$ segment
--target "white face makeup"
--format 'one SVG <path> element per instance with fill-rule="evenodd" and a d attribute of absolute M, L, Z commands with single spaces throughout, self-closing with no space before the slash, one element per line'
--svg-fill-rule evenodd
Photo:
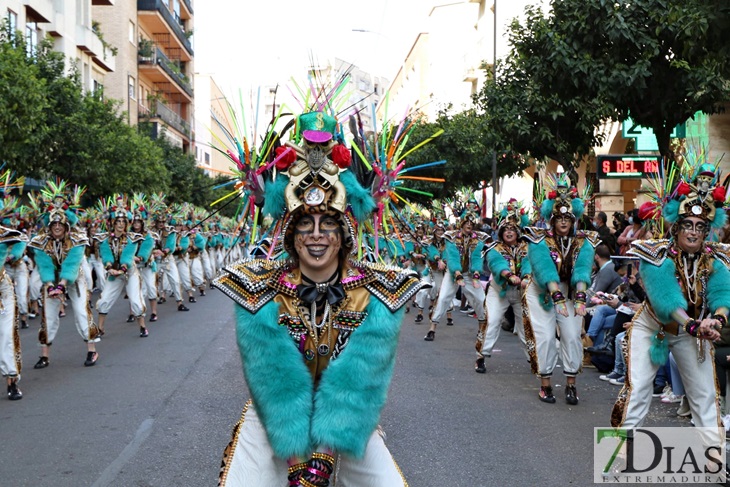
<path fill-rule="evenodd" d="M 679 223 L 679 229 L 677 237 L 677 245 L 684 251 L 690 253 L 695 253 L 700 250 L 709 230 L 708 224 L 702 219 L 695 217 L 687 217 Z"/>
<path fill-rule="evenodd" d="M 342 231 L 339 220 L 334 216 L 326 214 L 303 215 L 296 223 L 294 231 L 294 248 L 299 259 L 301 269 L 304 274 L 313 278 L 312 274 L 328 270 L 339 265 L 338 258 L 340 249 L 342 245 Z"/>

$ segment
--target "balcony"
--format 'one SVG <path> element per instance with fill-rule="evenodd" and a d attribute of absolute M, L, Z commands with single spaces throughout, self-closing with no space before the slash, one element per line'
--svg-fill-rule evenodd
<path fill-rule="evenodd" d="M 182 27 L 168 7 L 160 0 L 137 0 L 138 14 L 140 22 L 144 23 L 150 33 L 151 31 L 157 41 L 159 34 L 167 34 L 170 30 L 174 35 L 174 43 L 184 48 L 190 56 L 193 56 L 193 48 Z M 172 45 L 172 39 L 169 39 L 170 44 L 164 47 L 178 47 Z"/>
<path fill-rule="evenodd" d="M 92 57 L 93 61 L 103 69 L 108 72 L 114 71 L 115 67 L 115 58 L 110 47 L 105 46 L 97 34 L 91 29 L 85 26 L 76 25 L 76 45 L 81 51 Z"/>
<path fill-rule="evenodd" d="M 148 51 L 138 51 L 138 62 L 140 73 L 145 75 L 159 90 L 169 94 L 173 94 L 177 92 L 187 94 L 185 101 L 191 104 L 193 97 L 193 90 L 188 79 L 179 69 L 164 53 L 159 47 L 155 47 L 150 56 Z"/>
<path fill-rule="evenodd" d="M 92 6 L 114 6 L 115 4 L 115 0 L 92 0 L 91 2 Z"/>
<path fill-rule="evenodd" d="M 191 126 L 189 122 L 185 120 L 179 115 L 167 107 L 164 103 L 153 101 L 149 108 L 141 104 L 138 105 L 138 113 L 140 118 L 145 118 L 149 120 L 156 119 L 160 120 L 177 131 L 185 137 L 190 138 L 191 136 Z"/>
<path fill-rule="evenodd" d="M 185 7 L 191 16 L 193 15 L 193 11 L 192 4 L 190 0 L 182 0 L 182 3 Z"/>
<path fill-rule="evenodd" d="M 25 6 L 27 18 L 38 23 L 50 23 L 54 17 L 54 11 L 55 11 L 52 0 L 41 0 L 37 1 L 34 1 L 32 5 L 28 2 L 24 2 L 23 5 Z"/>

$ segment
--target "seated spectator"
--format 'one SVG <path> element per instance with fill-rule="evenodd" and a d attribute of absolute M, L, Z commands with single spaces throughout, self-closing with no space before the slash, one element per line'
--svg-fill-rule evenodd
<path fill-rule="evenodd" d="M 611 231 L 611 230 L 607 225 L 607 215 L 603 212 L 598 212 L 594 217 L 593 224 L 599 236 L 600 242 L 607 247 L 610 255 L 614 254 L 616 251 L 616 238 Z"/>

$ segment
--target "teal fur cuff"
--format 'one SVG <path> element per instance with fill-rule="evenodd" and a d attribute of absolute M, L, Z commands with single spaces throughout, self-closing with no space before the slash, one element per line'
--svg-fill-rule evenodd
<path fill-rule="evenodd" d="M 313 404 L 313 379 L 286 327 L 278 324 L 279 304 L 271 300 L 255 314 L 250 313 L 240 306 L 236 304 L 237 332 L 237 339 L 244 372 L 254 405 L 264 427 L 273 450 L 277 457 L 284 459 L 294 456 L 308 456 L 313 448 L 310 433 Z"/>
<path fill-rule="evenodd" d="M 179 242 L 179 246 L 182 250 L 183 251 L 187 251 L 189 247 L 190 243 L 189 235 L 184 237 L 181 237 Z"/>
<path fill-rule="evenodd" d="M 21 259 L 27 246 L 27 242 L 17 242 L 12 245 L 10 252 L 11 257 L 12 255 L 12 261 L 14 262 Z"/>
<path fill-rule="evenodd" d="M 164 249 L 168 251 L 168 252 L 172 252 L 175 250 L 176 244 L 176 234 L 174 233 L 170 233 L 167 237 L 164 244 Z"/>
<path fill-rule="evenodd" d="M 657 266 L 642 260 L 640 263 L 640 272 L 648 299 L 659 321 L 663 323 L 667 323 L 673 320 L 671 314 L 678 309 L 687 310 L 687 302 L 675 276 L 676 268 L 672 259 L 666 259 L 661 266 Z"/>
<path fill-rule="evenodd" d="M 312 440 L 315 445 L 324 445 L 340 453 L 357 458 L 362 458 L 370 436 L 377 426 L 386 398 L 394 367 L 399 333 L 404 311 L 404 307 L 392 314 L 378 299 L 371 298 L 367 308 L 368 316 L 352 335 L 342 355 L 332 362 L 323 373 L 315 398 L 315 407 L 312 422 Z"/>
<path fill-rule="evenodd" d="M 81 264 L 85 251 L 85 246 L 81 245 L 82 246 L 77 246 L 70 249 L 65 258 L 61 264 L 61 269 L 59 275 L 59 280 L 65 279 L 68 284 L 72 284 L 77 280 Z"/>
<path fill-rule="evenodd" d="M 479 242 L 471 254 L 470 259 L 470 263 L 471 269 L 469 269 L 471 273 L 481 273 L 484 267 L 484 263 L 482 255 L 484 244 L 483 242 Z"/>
<path fill-rule="evenodd" d="M 587 288 L 591 283 L 591 276 L 594 259 L 595 251 L 592 245 L 586 240 L 582 238 L 582 244 L 576 260 L 571 279 L 571 283 L 574 287 L 580 282 L 585 283 Z"/>
<path fill-rule="evenodd" d="M 713 270 L 708 280 L 708 290 L 707 297 L 710 311 L 714 313 L 718 308 L 725 307 L 730 308 L 730 270 L 718 260 L 714 260 L 713 265 Z"/>
<path fill-rule="evenodd" d="M 199 233 L 196 233 L 194 240 L 194 244 L 197 249 L 201 251 L 206 249 L 205 248 L 206 242 L 205 238 Z"/>

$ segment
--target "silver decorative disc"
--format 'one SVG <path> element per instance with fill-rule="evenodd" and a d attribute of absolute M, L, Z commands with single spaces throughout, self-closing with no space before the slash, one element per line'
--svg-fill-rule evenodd
<path fill-rule="evenodd" d="M 568 208 L 564 206 L 560 208 L 560 213 L 564 214 L 568 212 Z"/>
<path fill-rule="evenodd" d="M 325 193 L 323 189 L 317 186 L 313 186 L 306 190 L 304 197 L 305 203 L 309 206 L 317 206 L 323 203 L 325 197 Z"/>
<path fill-rule="evenodd" d="M 695 215 L 700 215 L 702 214 L 702 210 L 701 206 L 697 205 L 694 205 L 691 210 L 691 212 Z"/>

